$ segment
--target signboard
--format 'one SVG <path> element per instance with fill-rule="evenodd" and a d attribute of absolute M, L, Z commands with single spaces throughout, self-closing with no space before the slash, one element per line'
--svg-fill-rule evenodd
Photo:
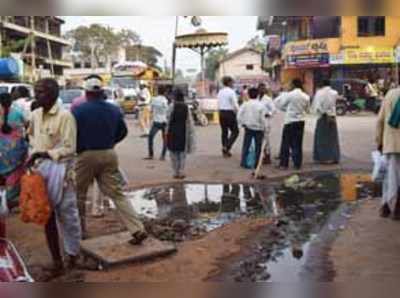
<path fill-rule="evenodd" d="M 395 53 L 392 47 L 367 47 L 366 48 L 354 49 L 348 49 L 344 50 L 344 64 L 390 64 L 395 63 L 396 59 L 395 58 Z"/>
<path fill-rule="evenodd" d="M 286 48 L 285 49 L 285 54 L 292 56 L 297 55 L 305 55 L 325 53 L 329 53 L 328 41 L 324 40 L 314 40 L 312 41 L 308 41 L 291 43 L 287 44 Z"/>
<path fill-rule="evenodd" d="M 330 65 L 329 53 L 320 53 L 322 54 L 300 55 L 287 56 L 286 63 L 286 67 L 289 68 L 305 68 L 322 67 L 326 67 Z"/>

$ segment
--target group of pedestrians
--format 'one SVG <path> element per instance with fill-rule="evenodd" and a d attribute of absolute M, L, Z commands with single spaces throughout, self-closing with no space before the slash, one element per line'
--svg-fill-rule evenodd
<path fill-rule="evenodd" d="M 223 86 L 218 95 L 222 145 L 222 156 L 229 159 L 232 155 L 231 151 L 240 133 L 239 127 L 244 128 L 244 136 L 241 161 L 241 167 L 249 169 L 248 158 L 252 143 L 255 149 L 255 161 L 251 166 L 253 170 L 261 163 L 270 164 L 272 160 L 272 151 L 270 137 L 274 114 L 279 110 L 285 113 L 284 125 L 278 159 L 280 160 L 278 168 L 284 170 L 289 169 L 290 157 L 293 161 L 294 167 L 297 171 L 303 166 L 303 143 L 306 118 L 311 109 L 318 117 L 314 145 L 314 162 L 328 164 L 336 164 L 340 162 L 340 151 L 338 130 L 336 120 L 336 103 L 340 94 L 331 88 L 329 80 L 324 80 L 320 89 L 316 92 L 312 107 L 310 97 L 304 90 L 302 81 L 298 78 L 292 81 L 290 90 L 283 92 L 273 100 L 265 84 L 261 84 L 256 88 L 250 88 L 247 92 L 249 100 L 239 105 L 239 101 L 234 90 L 234 80 L 228 76 L 222 80 Z"/>
<path fill-rule="evenodd" d="M 122 220 L 132 237 L 130 244 L 139 245 L 148 237 L 145 229 L 132 206 L 125 196 L 122 187 L 118 158 L 114 147 L 127 136 L 127 127 L 118 107 L 105 101 L 102 79 L 95 75 L 85 79 L 85 96 L 71 111 L 65 110 L 59 102 L 59 85 L 54 79 L 42 79 L 35 84 L 35 104 L 31 104 L 31 113 L 27 119 L 17 100 L 13 104 L 11 94 L 0 94 L 0 123 L 1 127 L 0 134 L 1 149 L 0 160 L 0 183 L 6 184 L 8 207 L 14 209 L 18 204 L 20 180 L 27 167 L 41 175 L 45 181 L 52 213 L 45 227 L 45 234 L 53 262 L 50 271 L 54 274 L 64 273 L 65 269 L 77 267 L 80 251 L 80 242 L 88 236 L 86 225 L 86 208 L 88 188 L 96 181 L 102 193 L 113 201 Z M 5 233 L 4 221 L 0 231 Z M 60 238 L 63 239 L 63 250 L 60 246 Z"/>

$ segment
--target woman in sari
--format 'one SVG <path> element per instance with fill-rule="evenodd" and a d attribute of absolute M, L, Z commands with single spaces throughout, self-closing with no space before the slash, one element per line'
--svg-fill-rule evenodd
<path fill-rule="evenodd" d="M 26 124 L 23 112 L 16 107 L 12 106 L 11 94 L 4 93 L 0 95 L 0 179 L 3 188 L 5 187 L 6 191 L 7 205 L 11 209 L 18 205 L 18 201 L 20 189 L 20 179 L 24 172 L 24 164 L 28 150 L 28 145 L 25 136 L 25 124 Z M 1 219 L 0 230 L 0 237 L 5 235 L 5 228 L 4 219 Z"/>

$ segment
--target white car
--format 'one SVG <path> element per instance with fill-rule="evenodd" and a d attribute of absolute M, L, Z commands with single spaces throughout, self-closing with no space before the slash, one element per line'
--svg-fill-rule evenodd
<path fill-rule="evenodd" d="M 31 98 L 35 97 L 34 96 L 33 86 L 28 84 L 18 83 L 0 83 L 0 94 L 5 93 L 10 93 L 10 94 L 18 87 L 22 86 L 27 88 L 30 92 Z"/>

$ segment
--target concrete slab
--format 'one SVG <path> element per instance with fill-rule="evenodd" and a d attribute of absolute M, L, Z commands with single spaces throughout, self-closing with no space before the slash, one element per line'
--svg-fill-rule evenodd
<path fill-rule="evenodd" d="M 177 251 L 176 245 L 168 242 L 163 242 L 153 238 L 149 238 L 143 242 L 143 244 L 139 246 L 132 246 L 127 242 L 132 238 L 129 232 L 122 233 L 99 237 L 83 241 L 81 245 L 84 254 L 95 259 L 104 267 L 108 267 L 130 263 L 147 261 L 159 257 L 165 256 L 173 253 Z"/>

